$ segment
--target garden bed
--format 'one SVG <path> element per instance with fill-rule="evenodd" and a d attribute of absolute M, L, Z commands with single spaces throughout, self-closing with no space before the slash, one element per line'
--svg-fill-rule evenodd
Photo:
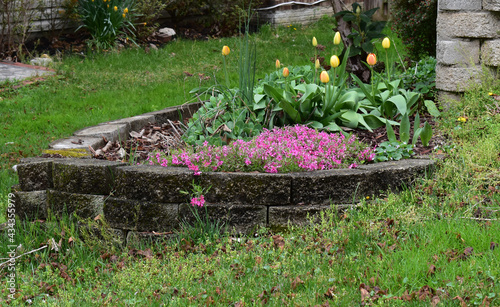
<path fill-rule="evenodd" d="M 261 225 L 273 229 L 280 229 L 287 226 L 289 221 L 295 224 L 307 223 L 307 215 L 312 216 L 334 204 L 340 209 L 358 202 L 362 199 L 410 185 L 417 178 L 425 175 L 435 166 L 435 161 L 424 156 L 414 159 L 363 165 L 356 168 L 280 174 L 224 172 L 204 172 L 196 178 L 188 168 L 151 166 L 96 159 L 81 159 L 93 157 L 91 148 L 101 148 L 108 141 L 124 140 L 130 132 L 139 130 L 147 124 L 153 122 L 162 123 L 178 121 L 188 117 L 198 108 L 200 104 L 189 104 L 106 123 L 78 131 L 71 137 L 51 142 L 47 155 L 60 155 L 71 158 L 59 159 L 53 157 L 24 159 L 18 166 L 19 184 L 12 189 L 16 197 L 16 214 L 29 220 L 46 218 L 49 211 L 59 214 L 64 212 L 76 214 L 84 218 L 104 217 L 111 227 L 124 238 L 149 233 L 171 233 L 179 227 L 181 220 L 193 218 L 188 197 L 179 191 L 189 190 L 194 179 L 200 186 L 212 188 L 205 194 L 207 212 L 210 216 L 223 221 L 237 232 L 249 234 Z"/>

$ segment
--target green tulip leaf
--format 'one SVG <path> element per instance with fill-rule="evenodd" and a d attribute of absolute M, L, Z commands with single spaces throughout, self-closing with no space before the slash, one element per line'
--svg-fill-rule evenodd
<path fill-rule="evenodd" d="M 398 110 L 400 114 L 406 114 L 407 112 L 407 105 L 405 97 L 401 95 L 396 95 L 394 96 L 389 98 L 387 101 L 391 102 L 395 105 Z"/>
<path fill-rule="evenodd" d="M 435 104 L 432 100 L 425 100 L 424 103 L 426 107 L 429 114 L 435 117 L 439 117 L 440 116 L 440 112 L 437 108 Z"/>
<path fill-rule="evenodd" d="M 400 141 L 404 143 L 408 143 L 410 138 L 410 123 L 408 113 L 405 113 L 401 121 L 400 126 Z"/>
<path fill-rule="evenodd" d="M 425 122 L 423 129 L 420 135 L 422 142 L 423 146 L 428 146 L 428 145 L 433 133 L 432 128 L 428 122 Z"/>

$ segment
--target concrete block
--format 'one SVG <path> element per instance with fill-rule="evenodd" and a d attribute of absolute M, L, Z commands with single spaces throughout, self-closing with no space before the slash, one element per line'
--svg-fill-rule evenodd
<path fill-rule="evenodd" d="M 74 136 L 79 137 L 104 138 L 108 141 L 120 141 L 128 139 L 128 133 L 129 133 L 127 124 L 121 123 L 123 124 L 104 124 L 96 126 L 85 128 L 74 133 Z"/>
<path fill-rule="evenodd" d="M 265 205 L 278 204 L 285 205 L 290 203 L 291 187 L 291 176 L 287 174 L 251 173 L 233 173 L 210 172 L 201 174 L 199 182 L 204 187 L 211 187 L 209 191 L 205 194 L 205 199 L 209 202 L 217 203 L 218 202 L 245 204 Z"/>
<path fill-rule="evenodd" d="M 59 159 L 53 162 L 53 185 L 55 190 L 71 193 L 99 195 L 109 195 L 115 185 L 114 180 L 117 167 L 127 165 L 124 163 L 93 159 Z"/>
<path fill-rule="evenodd" d="M 482 71 L 481 66 L 467 67 L 454 67 L 439 65 L 439 63 L 436 67 L 436 89 L 441 90 L 452 92 L 464 92 L 468 88 L 474 85 L 475 83 L 480 82 L 480 78 Z"/>
<path fill-rule="evenodd" d="M 437 34 L 441 39 L 448 40 L 452 40 L 449 38 L 495 38 L 500 37 L 500 34 L 497 32 L 500 27 L 500 19 L 495 14 L 488 12 L 480 11 L 478 12 L 442 12 L 438 14 L 437 23 Z"/>
<path fill-rule="evenodd" d="M 370 187 L 373 183 L 370 173 L 359 169 L 340 169 L 338 170 L 332 170 L 297 173 L 293 173 L 292 188 L 292 196 L 291 203 L 294 205 L 308 205 L 312 204 L 325 205 L 343 203 L 349 203 L 367 195 L 372 195 Z"/>
<path fill-rule="evenodd" d="M 486 10 L 499 12 L 500 10 L 500 0 L 483 0 L 483 9 Z"/>
<path fill-rule="evenodd" d="M 172 167 L 149 166 L 143 165 L 136 165 L 134 166 L 128 166 L 117 168 L 116 179 L 116 190 L 114 194 L 116 197 L 157 202 L 162 203 L 180 203 L 189 202 L 188 196 L 181 194 L 181 190 L 190 191 L 193 179 L 194 179 L 193 172 L 186 168 Z"/>
<path fill-rule="evenodd" d="M 405 160 L 385 162 L 373 164 L 363 165 L 359 166 L 358 169 L 368 171 L 372 173 L 372 181 L 371 185 L 372 193 L 366 195 L 378 195 L 380 191 L 385 191 L 390 190 L 394 192 L 398 191 L 405 187 L 411 186 L 416 179 L 423 177 L 426 175 L 430 175 L 434 169 L 436 161 L 425 159 L 405 159 Z"/>
<path fill-rule="evenodd" d="M 38 158 L 33 158 L 29 159 L 23 159 L 19 165 L 17 165 L 17 172 L 18 174 L 20 187 L 22 191 L 31 191 L 44 190 L 53 187 L 52 168 L 52 159 Z"/>
<path fill-rule="evenodd" d="M 267 207 L 258 205 L 242 205 L 220 204 L 214 204 L 206 203 L 204 207 L 192 207 L 191 205 L 185 204 L 180 205 L 179 210 L 180 221 L 182 221 L 193 224 L 195 220 L 193 213 L 193 210 L 197 210 L 200 217 L 204 219 L 208 213 L 208 219 L 213 223 L 219 222 L 224 224 L 228 229 L 226 230 L 248 235 L 252 233 L 262 226 L 265 227 L 267 222 Z"/>
<path fill-rule="evenodd" d="M 58 216 L 65 214 L 72 214 L 74 213 L 81 218 L 94 218 L 99 215 L 103 215 L 104 196 L 61 192 L 53 190 L 47 190 L 47 201 L 48 207 L 52 212 Z"/>
<path fill-rule="evenodd" d="M 129 230 L 162 232 L 171 231 L 179 227 L 179 204 L 163 204 L 157 203 L 123 199 L 109 197 L 105 201 L 103 210 L 105 219 L 111 227 L 116 228 Z"/>
<path fill-rule="evenodd" d="M 21 220 L 25 220 L 32 221 L 38 219 L 47 219 L 47 195 L 46 191 L 35 191 L 25 192 L 13 190 L 14 196 L 12 200 L 15 206 L 15 213 Z"/>
<path fill-rule="evenodd" d="M 67 138 L 59 139 L 54 141 L 49 144 L 49 148 L 56 150 L 77 149 L 84 149 L 88 150 L 89 146 L 93 148 L 93 149 L 97 149 L 103 147 L 105 143 L 102 137 L 77 137 L 73 136 Z"/>
<path fill-rule="evenodd" d="M 438 3 L 438 10 L 481 10 L 482 6 L 481 0 L 439 0 Z"/>
<path fill-rule="evenodd" d="M 183 120 L 189 118 L 200 108 L 202 104 L 198 102 L 192 103 L 179 106 L 169 107 L 162 110 L 157 111 L 143 114 L 144 115 L 151 115 L 155 116 L 155 121 L 158 123 L 164 123 L 168 120 L 174 121 L 177 120 Z"/>
<path fill-rule="evenodd" d="M 445 65 L 452 65 L 457 64 L 472 65 L 479 64 L 480 60 L 480 40 L 465 41 L 467 40 L 454 40 L 450 41 L 440 40 L 437 43 L 437 59 L 438 63 Z"/>
<path fill-rule="evenodd" d="M 101 125 L 113 124 L 111 125 L 120 124 L 125 124 L 127 125 L 127 129 L 129 132 L 132 131 L 139 131 L 145 126 L 150 123 L 154 123 L 155 121 L 155 116 L 151 114 L 149 115 L 142 115 L 126 118 L 121 119 L 100 124 Z"/>
<path fill-rule="evenodd" d="M 484 42 L 481 48 L 481 55 L 485 65 L 500 67 L 500 39 L 496 39 L 494 40 L 488 40 Z"/>

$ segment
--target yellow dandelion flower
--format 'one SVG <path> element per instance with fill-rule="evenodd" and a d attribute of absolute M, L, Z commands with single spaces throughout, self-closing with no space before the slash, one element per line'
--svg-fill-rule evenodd
<path fill-rule="evenodd" d="M 493 96 L 494 95 L 493 92 L 489 92 L 488 94 L 489 96 Z"/>

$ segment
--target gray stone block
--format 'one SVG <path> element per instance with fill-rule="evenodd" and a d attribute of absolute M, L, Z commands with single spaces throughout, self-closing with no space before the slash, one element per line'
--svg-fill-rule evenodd
<path fill-rule="evenodd" d="M 12 200 L 15 206 L 15 213 L 21 220 L 25 220 L 32 221 L 38 219 L 47 219 L 47 195 L 46 191 L 35 191 L 25 192 L 13 190 L 14 196 Z"/>
<path fill-rule="evenodd" d="M 349 203 L 367 195 L 371 195 L 372 187 L 375 183 L 370 173 L 364 170 L 358 169 L 340 169 L 338 170 L 316 171 L 312 172 L 296 173 L 293 174 L 292 188 L 292 197 L 291 202 L 295 205 L 307 205 L 311 204 L 328 205 L 332 203 Z"/>
<path fill-rule="evenodd" d="M 180 221 L 192 224 L 196 221 L 192 210 L 196 210 L 201 218 L 206 218 L 207 213 L 210 221 L 214 223 L 218 222 L 223 223 L 228 227 L 227 231 L 245 234 L 251 234 L 262 226 L 266 226 L 267 220 L 267 207 L 258 205 L 248 205 L 214 204 L 207 203 L 204 207 L 196 207 L 186 204 L 180 205 L 179 210 Z"/>
<path fill-rule="evenodd" d="M 104 209 L 104 217 L 111 227 L 121 229 L 141 231 L 151 231 L 162 232 L 171 231 L 178 228 L 179 224 L 179 204 L 163 204 L 151 202 L 113 198 L 110 197 L 105 200 Z"/>
<path fill-rule="evenodd" d="M 90 127 L 85 128 L 74 133 L 74 136 L 79 137 L 102 138 L 104 137 L 107 141 L 120 141 L 128 139 L 128 133 L 129 133 L 127 124 L 121 123 L 123 124 L 104 124 L 96 126 Z"/>
<path fill-rule="evenodd" d="M 181 203 L 190 201 L 186 195 L 181 194 L 181 190 L 190 191 L 194 177 L 192 172 L 186 168 L 172 167 L 149 166 L 143 165 L 137 165 L 133 166 L 127 166 L 117 169 L 116 178 L 116 190 L 114 194 L 117 197 L 131 199 L 144 200 L 162 203 Z"/>
<path fill-rule="evenodd" d="M 94 149 L 100 148 L 105 145 L 105 143 L 102 137 L 77 137 L 73 136 L 67 138 L 59 139 L 54 141 L 49 144 L 49 148 L 56 150 L 75 149 L 88 149 L 90 145 Z"/>
<path fill-rule="evenodd" d="M 127 164 L 123 163 L 93 159 L 60 159 L 53 162 L 53 185 L 55 190 L 71 193 L 101 195 L 109 195 L 115 186 L 114 180 L 117 168 Z"/>
<path fill-rule="evenodd" d="M 485 64 L 490 66 L 494 66 L 499 67 L 500 65 L 500 39 L 496 39 L 494 40 L 488 40 L 484 42 L 481 48 L 481 54 Z"/>
<path fill-rule="evenodd" d="M 483 8 L 484 10 L 495 11 L 497 12 L 500 11 L 500 0 L 483 0 Z"/>
<path fill-rule="evenodd" d="M 263 205 L 280 204 L 284 205 L 290 203 L 291 177 L 289 174 L 246 173 L 230 173 L 209 172 L 201 174 L 199 181 L 202 187 L 212 187 L 205 195 L 206 201 L 214 203 L 225 202 L 229 203 L 250 204 Z"/>
<path fill-rule="evenodd" d="M 175 120 L 181 120 L 189 118 L 199 109 L 202 104 L 197 102 L 196 103 L 192 103 L 179 106 L 169 107 L 162 110 L 157 111 L 143 114 L 144 115 L 151 115 L 155 116 L 156 123 L 164 123 L 168 120 L 174 121 Z"/>
<path fill-rule="evenodd" d="M 439 0 L 438 3 L 438 10 L 481 10 L 482 6 L 481 0 Z"/>
<path fill-rule="evenodd" d="M 154 123 L 155 121 L 155 116 L 150 114 L 151 115 L 140 115 L 132 117 L 120 119 L 118 120 L 107 122 L 100 124 L 101 125 L 109 124 L 113 125 L 118 124 L 126 124 L 128 132 L 133 131 L 139 131 L 145 126 L 150 123 Z"/>
<path fill-rule="evenodd" d="M 19 177 L 19 181 L 20 187 L 22 191 L 31 191 L 44 190 L 53 187 L 52 168 L 53 159 L 37 158 L 32 158 L 30 159 L 23 159 L 19 165 L 17 165 L 17 172 Z"/>
<path fill-rule="evenodd" d="M 440 65 L 438 64 L 436 67 L 436 89 L 441 90 L 452 92 L 464 92 L 464 91 L 480 81 L 482 70 L 481 66 L 469 67 L 452 67 Z"/>
<path fill-rule="evenodd" d="M 103 215 L 104 196 L 91 195 L 87 194 L 68 193 L 51 190 L 47 190 L 47 199 L 48 207 L 52 212 L 58 216 L 65 214 L 69 215 L 74 213 L 81 218 L 94 218 L 99 215 Z"/>
<path fill-rule="evenodd" d="M 439 40 L 437 43 L 437 60 L 440 64 L 447 65 L 462 64 L 466 65 L 470 65 L 479 64 L 480 58 L 480 41 L 478 40 L 467 41 L 463 40 L 455 40 L 449 41 Z"/>
<path fill-rule="evenodd" d="M 280 230 L 287 227 L 289 224 L 296 225 L 306 225 L 310 223 L 310 221 L 317 222 L 320 220 L 320 212 L 328 209 L 333 208 L 329 205 L 297 205 L 293 206 L 270 206 L 268 214 L 268 226 L 273 230 Z"/>
<path fill-rule="evenodd" d="M 433 171 L 435 166 L 435 160 L 427 159 L 405 159 L 405 160 L 385 162 L 365 165 L 362 165 L 358 168 L 372 173 L 372 179 L 371 188 L 372 192 L 364 195 L 378 195 L 380 191 L 385 191 L 390 190 L 394 192 L 406 187 L 412 185 L 413 181 L 426 175 L 430 175 Z"/>
<path fill-rule="evenodd" d="M 440 39 L 451 40 L 450 38 L 495 38 L 500 37 L 500 34 L 497 32 L 500 27 L 500 19 L 495 14 L 488 12 L 481 11 L 477 12 L 442 12 L 438 14 L 437 23 L 437 34 Z"/>

